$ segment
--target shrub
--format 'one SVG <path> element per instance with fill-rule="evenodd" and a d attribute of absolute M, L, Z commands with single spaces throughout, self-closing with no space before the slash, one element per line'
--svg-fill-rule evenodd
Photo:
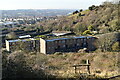
<path fill-rule="evenodd" d="M 101 49 L 103 51 L 111 51 L 112 49 L 112 44 L 116 42 L 118 39 L 120 34 L 118 33 L 109 33 L 99 36 L 98 40 L 96 40 L 96 43 L 99 49 Z"/>
<path fill-rule="evenodd" d="M 57 55 L 61 55 L 63 53 L 59 52 L 57 52 L 53 54 Z"/>
<path fill-rule="evenodd" d="M 86 60 L 82 59 L 84 60 L 81 60 L 81 64 L 86 64 Z"/>
<path fill-rule="evenodd" d="M 93 33 L 89 30 L 87 30 L 83 32 L 83 35 L 91 34 L 90 35 Z"/>
<path fill-rule="evenodd" d="M 89 11 L 90 9 L 91 11 L 95 9 L 95 5 L 93 5 L 89 7 Z"/>
<path fill-rule="evenodd" d="M 84 32 L 86 29 L 85 24 L 83 23 L 77 23 L 76 25 L 75 23 L 74 30 L 75 32 L 80 33 Z"/>
<path fill-rule="evenodd" d="M 75 14 L 76 14 L 80 12 L 76 10 L 76 11 L 72 13 Z"/>
<path fill-rule="evenodd" d="M 18 37 L 15 32 L 9 32 L 11 33 L 7 34 L 7 38 L 10 39 L 14 39 Z"/>
<path fill-rule="evenodd" d="M 120 43 L 119 42 L 115 42 L 112 46 L 112 50 L 115 51 L 120 51 Z"/>

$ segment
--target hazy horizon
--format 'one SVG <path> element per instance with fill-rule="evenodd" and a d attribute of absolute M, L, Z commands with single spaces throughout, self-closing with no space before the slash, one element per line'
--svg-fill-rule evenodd
<path fill-rule="evenodd" d="M 48 1 L 42 0 L 2 0 L 0 3 L 0 10 L 10 10 L 25 9 L 87 9 L 89 6 L 94 5 L 99 5 L 103 3 L 101 2 L 109 1 L 111 0 L 83 0 L 85 1 L 81 0 L 46 0 Z"/>

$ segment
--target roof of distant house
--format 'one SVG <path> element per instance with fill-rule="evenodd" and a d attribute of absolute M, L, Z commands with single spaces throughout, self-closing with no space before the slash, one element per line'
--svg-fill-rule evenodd
<path fill-rule="evenodd" d="M 23 35 L 25 36 L 19 36 L 19 38 L 30 38 L 32 36 L 28 35 Z"/>
<path fill-rule="evenodd" d="M 10 40 L 6 40 L 9 42 L 16 42 L 23 41 L 27 41 L 38 40 L 40 38 L 30 38 L 26 39 L 22 39 Z"/>
<path fill-rule="evenodd" d="M 61 38 L 63 37 L 59 38 L 47 39 L 46 40 L 46 41 L 50 41 L 61 40 L 65 39 L 78 38 L 92 38 L 94 36 L 77 36 L 79 37 L 75 36 L 70 36 L 72 37 L 65 37 Z"/>
<path fill-rule="evenodd" d="M 65 35 L 73 32 L 69 31 L 52 31 L 53 34 L 57 36 L 60 36 Z"/>

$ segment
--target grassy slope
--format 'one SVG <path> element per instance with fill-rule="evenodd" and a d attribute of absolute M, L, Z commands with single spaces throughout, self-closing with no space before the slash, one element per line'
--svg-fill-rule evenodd
<path fill-rule="evenodd" d="M 120 74 L 117 73 L 118 69 L 117 64 L 116 66 L 118 56 L 116 55 L 120 53 L 118 52 L 104 52 L 106 53 L 101 52 L 85 53 L 58 53 L 47 55 L 42 54 L 38 53 L 28 53 L 17 51 L 10 54 L 6 54 L 5 50 L 3 53 L 3 71 L 5 72 L 4 75 L 7 71 L 8 75 L 10 73 L 11 75 L 11 71 L 9 73 L 9 70 L 6 70 L 7 68 L 11 70 L 11 67 L 10 66 L 6 66 L 9 64 L 5 62 L 9 62 L 7 61 L 12 60 L 13 64 L 15 63 L 16 65 L 16 67 L 22 66 L 23 68 L 17 70 L 19 73 L 23 69 L 24 73 L 23 77 L 25 75 L 26 71 L 24 71 L 24 68 L 29 70 L 27 71 L 30 72 L 30 76 L 32 74 L 31 72 L 31 68 L 33 72 L 40 77 L 41 73 L 41 68 L 45 73 L 50 74 L 56 76 L 60 78 L 68 78 L 79 77 L 80 73 L 84 73 L 86 74 L 87 72 L 85 67 L 80 67 L 82 68 L 77 69 L 78 74 L 74 74 L 74 70 L 71 66 L 75 64 L 84 64 L 86 59 L 89 59 L 90 61 L 91 66 L 90 69 L 92 75 L 96 75 L 95 76 L 104 78 L 105 77 L 111 77 L 115 76 L 120 75 Z M 12 67 L 13 72 L 12 73 L 12 74 L 16 73 L 16 69 L 15 67 Z M 110 80 L 114 80 L 116 78 L 114 78 Z M 15 77 L 13 74 L 12 77 Z M 118 79 L 115 80 L 119 80 L 119 76 Z M 30 70 L 29 68 L 30 66 Z M 42 75 L 41 77 L 43 77 Z"/>
<path fill-rule="evenodd" d="M 89 11 L 91 10 L 87 10 L 80 12 L 82 15 L 83 16 L 79 16 L 79 13 L 72 15 L 74 14 L 72 14 L 68 16 L 61 17 L 56 20 L 47 21 L 39 23 L 39 24 L 44 26 L 45 30 L 47 29 L 58 30 L 69 30 L 69 28 L 73 29 L 73 30 L 75 29 L 75 25 L 79 23 L 79 24 L 84 26 L 85 27 L 89 27 L 87 26 L 93 25 L 95 29 L 96 30 L 97 30 L 102 33 L 108 33 L 106 32 L 110 30 L 107 29 L 109 29 L 113 31 L 115 30 L 117 19 L 118 16 L 117 5 L 113 4 L 110 4 L 106 5 L 98 6 L 95 10 Z M 75 22 L 77 23 L 74 23 Z"/>
<path fill-rule="evenodd" d="M 90 60 L 91 68 L 91 73 L 96 75 L 98 76 L 105 77 L 109 77 L 116 76 L 117 74 L 116 59 L 117 59 L 116 57 L 117 53 L 112 52 L 108 52 L 104 53 L 98 52 L 100 53 L 69 53 L 57 54 L 47 55 L 46 60 L 45 66 L 49 67 L 48 71 L 52 73 L 50 74 L 54 74 L 59 77 L 61 76 L 64 77 L 72 77 L 76 76 L 74 74 L 74 70 L 71 66 L 75 64 L 85 63 L 85 60 L 88 59 Z M 78 72 L 83 73 L 87 73 L 87 70 L 86 72 L 85 67 L 80 67 L 82 68 L 78 69 Z"/>

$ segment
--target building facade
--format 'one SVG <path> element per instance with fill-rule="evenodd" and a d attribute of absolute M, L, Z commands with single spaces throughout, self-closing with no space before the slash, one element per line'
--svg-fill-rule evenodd
<path fill-rule="evenodd" d="M 96 50 L 95 49 L 94 43 L 96 38 L 94 37 L 88 36 L 90 37 L 83 36 L 79 36 L 81 37 L 75 37 L 63 38 L 47 39 L 41 39 L 43 38 L 36 39 L 32 38 L 28 39 L 10 40 L 6 40 L 6 47 L 7 51 L 23 50 L 32 52 L 33 51 L 34 51 L 46 54 L 51 54 L 57 52 L 74 52 L 79 50 L 80 49 L 87 48 L 88 51 Z"/>
<path fill-rule="evenodd" d="M 29 51 L 30 52 L 35 51 L 39 52 L 40 50 L 40 40 L 38 39 L 28 38 L 30 39 L 25 39 L 11 40 L 6 40 L 6 47 L 7 51 L 11 51 L 12 52 L 16 50 L 20 50 Z"/>
<path fill-rule="evenodd" d="M 65 38 L 51 39 L 46 40 L 41 38 L 40 41 L 40 52 L 46 54 L 51 54 L 57 52 L 65 52 L 78 51 L 80 49 L 87 48 L 88 51 L 96 50 L 95 49 L 94 43 L 96 38 L 94 37 L 90 37 L 80 36 L 82 37 L 77 37 Z"/>

